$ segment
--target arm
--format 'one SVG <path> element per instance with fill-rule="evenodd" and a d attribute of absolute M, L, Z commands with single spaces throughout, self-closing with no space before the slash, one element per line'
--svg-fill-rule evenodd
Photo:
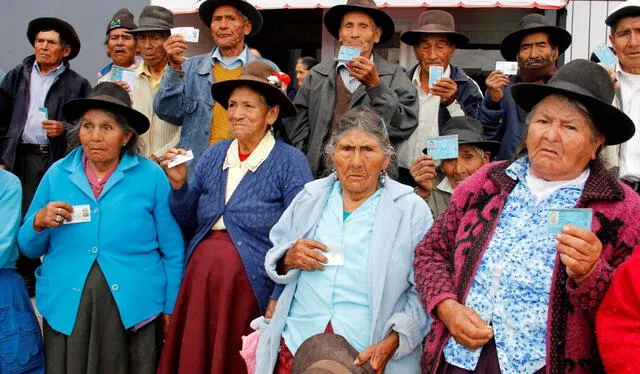
<path fill-rule="evenodd" d="M 306 78 L 298 90 L 294 102 L 297 112 L 295 119 L 289 123 L 289 127 L 285 129 L 292 145 L 298 149 L 305 153 L 307 149 L 307 145 L 310 133 L 310 126 L 308 110 L 310 91 L 309 89 L 310 81 L 314 79 L 312 70 Z"/>
<path fill-rule="evenodd" d="M 289 207 L 293 200 L 302 189 L 305 184 L 313 180 L 313 178 L 307 159 L 303 154 L 296 151 L 293 155 L 288 156 L 289 170 L 285 173 L 286 178 L 282 187 L 285 207 Z"/>
<path fill-rule="evenodd" d="M 0 189 L 0 205 L 4 214 L 3 220 L 4 222 L 0 227 L 0 268 L 10 265 L 17 257 L 17 239 L 18 229 L 20 225 L 21 213 L 21 207 L 22 191 L 19 179 L 8 172 L 4 171 L 0 171 L 0 175 L 3 185 Z"/>
<path fill-rule="evenodd" d="M 190 181 L 187 180 L 180 188 L 171 190 L 170 199 L 170 205 L 173 215 L 181 227 L 195 229 L 198 225 L 197 216 L 200 197 L 203 191 L 202 187 L 205 182 L 205 169 L 211 158 L 210 156 L 211 152 L 205 151 L 198 161 L 194 178 Z M 172 172 L 177 173 L 179 167 L 184 171 L 184 178 L 186 181 L 186 163 L 175 167 Z M 166 169 L 165 163 L 168 163 L 166 153 L 165 160 L 162 164 Z"/>
<path fill-rule="evenodd" d="M 50 183 L 49 177 L 51 169 L 45 174 L 39 185 L 29 208 L 26 214 L 18 235 L 18 244 L 21 251 L 24 255 L 30 258 L 39 258 L 47 252 L 49 245 L 49 238 L 51 229 L 46 229 L 39 231 L 35 230 L 34 223 L 35 217 L 39 210 L 45 207 L 50 200 L 50 193 L 49 189 Z"/>
<path fill-rule="evenodd" d="M 483 129 L 486 140 L 501 140 L 498 135 L 503 121 L 504 110 L 502 107 L 502 100 L 499 102 L 493 102 L 487 94 L 483 99 L 478 112 L 478 119 L 483 125 Z"/>
<path fill-rule="evenodd" d="M 604 297 L 613 278 L 615 269 L 611 266 L 601 257 L 596 263 L 591 274 L 579 285 L 571 277 L 567 281 L 567 287 L 570 303 L 579 309 L 581 309 L 588 314 L 590 319 L 593 320 L 600 304 Z"/>
<path fill-rule="evenodd" d="M 457 90 L 455 93 L 455 99 L 451 104 L 447 105 L 441 103 L 439 107 L 439 112 L 438 121 L 440 128 L 452 117 L 463 116 L 469 116 L 474 118 L 478 118 L 478 112 L 480 105 L 483 101 L 483 97 L 477 84 L 469 77 L 468 81 L 463 84 L 457 85 Z"/>
<path fill-rule="evenodd" d="M 185 116 L 184 105 L 185 107 L 185 71 L 175 69 L 170 66 L 167 66 L 161 80 L 161 82 L 155 95 L 154 94 L 153 106 L 154 112 L 163 120 L 176 125 L 181 126 Z"/>

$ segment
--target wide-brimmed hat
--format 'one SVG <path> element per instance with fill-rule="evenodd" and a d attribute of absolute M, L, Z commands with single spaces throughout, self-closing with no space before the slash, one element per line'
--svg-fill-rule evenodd
<path fill-rule="evenodd" d="M 511 87 L 511 95 L 519 106 L 526 111 L 530 111 L 533 107 L 547 96 L 556 94 L 572 98 L 583 104 L 588 111 L 594 124 L 604 136 L 606 145 L 613 145 L 622 143 L 630 139 L 635 131 L 635 126 L 632 120 L 623 112 L 611 104 L 615 95 L 614 85 L 609 75 L 605 69 L 597 64 L 583 59 L 577 59 L 566 64 L 548 81 L 546 85 L 525 83 L 516 84 Z"/>
<path fill-rule="evenodd" d="M 263 19 L 260 13 L 253 5 L 246 1 L 242 0 L 207 0 L 199 6 L 199 11 L 198 13 L 200 18 L 209 29 L 211 25 L 213 14 L 216 8 L 223 5 L 229 5 L 239 10 L 251 22 L 252 26 L 251 30 L 247 37 L 250 37 L 258 33 L 262 27 L 263 23 Z"/>
<path fill-rule="evenodd" d="M 383 44 L 392 38 L 395 32 L 395 26 L 393 20 L 387 13 L 382 10 L 378 9 L 374 0 L 348 0 L 345 5 L 338 5 L 333 7 L 328 10 L 324 17 L 324 24 L 328 31 L 335 39 L 339 39 L 339 30 L 341 26 L 343 17 L 346 13 L 356 11 L 365 13 L 372 17 L 376 25 L 382 29 L 380 40 L 377 44 Z"/>
<path fill-rule="evenodd" d="M 445 34 L 457 48 L 466 45 L 469 41 L 469 37 L 461 33 L 455 31 L 455 22 L 453 16 L 448 12 L 440 10 L 429 10 L 422 13 L 419 18 L 419 25 L 417 29 L 406 31 L 401 35 L 401 41 L 409 45 L 419 45 L 422 36 L 426 34 Z"/>
<path fill-rule="evenodd" d="M 77 120 L 87 111 L 91 109 L 101 109 L 122 115 L 139 136 L 149 130 L 150 124 L 148 118 L 143 114 L 132 108 L 132 102 L 130 97 L 126 90 L 117 84 L 110 82 L 102 82 L 95 86 L 86 98 L 73 99 L 65 103 L 62 108 L 65 119 L 70 122 Z"/>
<path fill-rule="evenodd" d="M 132 33 L 138 33 L 143 32 L 158 31 L 162 32 L 167 31 L 174 27 L 174 18 L 173 14 L 169 9 L 159 6 L 150 5 L 143 8 L 138 20 L 139 26 L 135 29 L 127 32 Z"/>
<path fill-rule="evenodd" d="M 122 28 L 129 30 L 132 30 L 138 28 L 134 21 L 134 16 L 128 8 L 121 8 L 113 15 L 111 19 L 107 25 L 106 34 L 108 35 L 111 30 Z"/>
<path fill-rule="evenodd" d="M 37 36 L 38 32 L 45 30 L 53 30 L 59 33 L 63 40 L 69 44 L 71 50 L 69 55 L 65 60 L 73 60 L 79 53 L 81 46 L 80 40 L 74 28 L 68 23 L 60 19 L 51 17 L 42 17 L 30 21 L 27 30 L 27 37 L 32 46 L 34 45 L 36 36 Z"/>
<path fill-rule="evenodd" d="M 321 333 L 312 336 L 304 341 L 297 350 L 293 360 L 292 374 L 298 374 L 307 373 L 309 369 L 313 366 L 317 369 L 325 367 L 327 363 L 331 362 L 335 368 L 345 368 L 350 373 L 373 374 L 375 373 L 368 362 L 359 367 L 353 364 L 359 352 L 341 335 L 328 333 Z"/>
<path fill-rule="evenodd" d="M 540 14 L 529 14 L 521 18 L 519 25 L 519 29 L 511 33 L 505 37 L 501 44 L 500 50 L 503 57 L 509 61 L 516 61 L 520 48 L 521 40 L 527 35 L 539 32 L 543 32 L 548 34 L 551 42 L 556 45 L 560 55 L 570 46 L 572 39 L 571 34 L 566 30 L 557 26 L 550 25 L 546 17 Z"/>
<path fill-rule="evenodd" d="M 248 64 L 241 75 L 236 79 L 223 81 L 215 83 L 211 86 L 211 93 L 214 100 L 227 109 L 229 97 L 235 88 L 242 86 L 249 86 L 264 96 L 269 103 L 274 105 L 278 105 L 280 109 L 279 116 L 281 118 L 289 117 L 296 114 L 296 110 L 293 104 L 281 89 L 281 83 L 275 74 L 276 72 L 272 66 L 262 61 L 255 61 Z"/>
<path fill-rule="evenodd" d="M 636 16 L 640 16 L 640 0 L 628 0 L 614 8 L 614 9 L 605 20 L 605 23 L 609 26 L 614 26 L 621 18 Z"/>
<path fill-rule="evenodd" d="M 482 123 L 473 117 L 465 116 L 457 116 L 449 119 L 444 125 L 442 130 L 439 135 L 441 136 L 458 135 L 458 145 L 471 145 L 476 146 L 482 150 L 490 152 L 492 156 L 495 156 L 500 147 L 501 143 L 496 141 L 490 141 L 485 139 L 483 135 L 483 127 Z M 426 154 L 426 148 L 422 151 Z"/>

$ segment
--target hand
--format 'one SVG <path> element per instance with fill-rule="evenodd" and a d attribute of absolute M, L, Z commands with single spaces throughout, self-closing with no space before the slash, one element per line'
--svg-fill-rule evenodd
<path fill-rule="evenodd" d="M 43 121 L 42 122 L 42 126 L 45 130 L 47 133 L 48 137 L 55 138 L 61 136 L 64 132 L 64 126 L 62 122 L 61 121 L 49 120 L 45 120 Z"/>
<path fill-rule="evenodd" d="M 619 92 L 620 88 L 620 83 L 618 80 L 618 76 L 616 72 L 616 65 L 611 65 L 613 66 L 603 66 L 604 69 L 608 72 L 611 79 L 614 84 L 614 88 L 616 92 Z"/>
<path fill-rule="evenodd" d="M 350 75 L 358 79 L 362 84 L 368 88 L 374 87 L 380 84 L 380 80 L 375 64 L 367 58 L 360 56 L 356 56 L 352 60 L 348 65 L 350 71 Z"/>
<path fill-rule="evenodd" d="M 399 345 L 399 334 L 393 330 L 390 335 L 379 343 L 368 347 L 357 356 L 354 364 L 360 366 L 368 361 L 376 374 L 383 374 L 387 363 L 393 356 Z"/>
<path fill-rule="evenodd" d="M 131 90 L 130 86 L 129 86 L 128 82 L 119 80 L 116 80 L 111 82 L 114 83 L 120 86 L 128 92 L 132 91 Z"/>
<path fill-rule="evenodd" d="M 182 35 L 178 34 L 170 36 L 164 43 L 164 47 L 167 54 L 168 60 L 171 67 L 180 71 L 182 62 L 185 60 L 184 55 L 187 45 Z"/>
<path fill-rule="evenodd" d="M 168 336 L 171 319 L 172 315 L 170 314 L 162 314 L 163 332 L 163 336 L 164 340 L 166 340 Z"/>
<path fill-rule="evenodd" d="M 440 96 L 441 100 L 441 104 L 448 106 L 455 101 L 455 97 L 457 90 L 457 85 L 451 78 L 447 77 L 442 77 L 431 85 L 429 88 L 430 93 L 437 96 Z"/>
<path fill-rule="evenodd" d="M 264 316 L 265 318 L 270 319 L 272 318 L 275 312 L 277 303 L 277 300 L 273 299 L 270 299 L 266 308 L 266 310 Z"/>
<path fill-rule="evenodd" d="M 65 220 L 70 221 L 72 218 L 73 207 L 69 204 L 59 201 L 48 203 L 46 206 L 36 213 L 33 225 L 37 232 L 47 228 L 58 228 Z"/>
<path fill-rule="evenodd" d="M 0 169 L 7 169 L 7 166 L 3 164 L 0 164 Z"/>
<path fill-rule="evenodd" d="M 572 225 L 567 225 L 563 226 L 563 232 L 556 235 L 557 241 L 556 248 L 560 255 L 561 262 L 566 266 L 567 275 L 571 278 L 579 285 L 591 274 L 600 256 L 602 249 L 602 244 L 596 235 L 592 232 L 586 229 Z"/>
<path fill-rule="evenodd" d="M 432 181 L 436 178 L 437 174 L 435 167 L 435 163 L 430 155 L 422 155 L 416 159 L 410 169 L 410 173 L 419 188 L 417 192 L 421 197 L 426 198 L 430 195 L 433 189 L 433 185 Z"/>
<path fill-rule="evenodd" d="M 456 342 L 462 345 L 469 350 L 474 351 L 489 342 L 493 336 L 493 329 L 472 309 L 452 299 L 448 299 L 439 303 L 436 308 L 437 315 L 441 319 Z"/>
<path fill-rule="evenodd" d="M 323 263 L 327 263 L 327 258 L 318 252 L 316 249 L 326 252 L 328 249 L 325 245 L 315 240 L 302 238 L 303 239 L 298 239 L 286 253 L 283 260 L 284 262 L 284 271 L 285 273 L 294 268 L 307 271 L 322 270 L 324 269 Z"/>
<path fill-rule="evenodd" d="M 509 77 L 501 72 L 496 70 L 491 72 L 487 78 L 485 82 L 487 87 L 487 91 L 489 96 L 492 101 L 496 102 L 500 102 L 503 97 L 503 90 L 509 83 Z"/>
<path fill-rule="evenodd" d="M 183 163 L 172 168 L 168 167 L 170 161 L 174 159 L 178 154 L 186 154 L 186 151 L 183 149 L 179 149 L 171 148 L 164 154 L 162 162 L 159 163 L 163 168 L 169 179 L 171 185 L 174 190 L 180 189 L 187 181 L 187 163 Z"/>

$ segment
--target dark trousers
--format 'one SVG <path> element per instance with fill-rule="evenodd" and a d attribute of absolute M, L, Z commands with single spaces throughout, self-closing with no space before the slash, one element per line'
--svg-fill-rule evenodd
<path fill-rule="evenodd" d="M 40 182 L 49 166 L 49 158 L 48 153 L 39 151 L 31 147 L 19 146 L 14 168 L 15 174 L 19 177 L 22 187 L 22 213 L 23 219 L 26 214 Z M 41 264 L 40 259 L 30 259 L 20 253 L 16 264 L 17 270 L 24 280 L 30 296 L 34 296 L 35 286 L 35 270 Z"/>

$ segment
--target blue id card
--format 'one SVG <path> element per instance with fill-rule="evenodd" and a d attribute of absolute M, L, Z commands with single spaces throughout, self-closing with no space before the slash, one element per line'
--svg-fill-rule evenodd
<path fill-rule="evenodd" d="M 121 68 L 117 67 L 113 67 L 111 71 L 110 81 L 122 81 L 123 79 L 123 72 Z"/>
<path fill-rule="evenodd" d="M 348 62 L 350 61 L 355 57 L 360 56 L 361 52 L 361 50 L 357 48 L 353 47 L 345 46 L 341 46 L 339 50 L 338 56 L 335 60 L 344 62 Z"/>
<path fill-rule="evenodd" d="M 432 86 L 435 82 L 441 78 L 444 72 L 444 68 L 441 66 L 430 66 L 429 69 L 429 86 Z M 457 154 L 456 152 L 456 156 L 457 158 Z"/>
<path fill-rule="evenodd" d="M 46 107 L 40 107 L 39 106 L 38 111 L 41 112 L 44 117 L 45 120 L 49 119 L 48 118 L 48 111 Z"/>
<path fill-rule="evenodd" d="M 606 44 L 602 44 L 594 48 L 593 52 L 598 58 L 603 65 L 608 66 L 614 66 L 618 61 L 617 57 L 613 53 Z"/>
<path fill-rule="evenodd" d="M 562 226 L 569 224 L 590 230 L 591 230 L 592 213 L 592 209 L 586 208 L 575 208 L 571 209 L 549 209 L 548 216 L 548 233 L 555 234 L 562 232 Z"/>
<path fill-rule="evenodd" d="M 452 135 L 428 138 L 426 140 L 424 145 L 426 145 L 422 152 L 428 154 L 426 155 L 431 155 L 433 160 L 451 159 L 458 158 L 458 134 Z"/>

